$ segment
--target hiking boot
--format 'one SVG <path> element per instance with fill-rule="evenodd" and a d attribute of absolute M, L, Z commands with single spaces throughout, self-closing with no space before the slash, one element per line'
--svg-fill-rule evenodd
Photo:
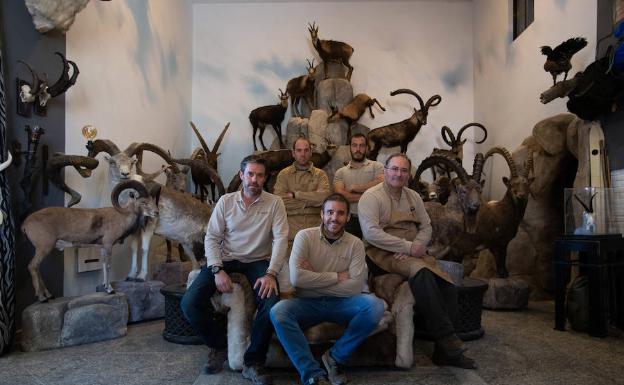
<path fill-rule="evenodd" d="M 260 365 L 255 364 L 248 366 L 244 364 L 243 367 L 242 374 L 243 378 L 250 380 L 255 385 L 271 385 L 273 382 L 271 375 L 267 373 L 264 367 Z"/>
<path fill-rule="evenodd" d="M 202 370 L 202 374 L 206 374 L 208 375 L 218 373 L 222 370 L 223 364 L 227 358 L 227 349 L 217 349 L 209 348 L 208 356 L 208 360 L 206 364 Z"/>
<path fill-rule="evenodd" d="M 303 385 L 330 385 L 330 383 L 326 378 L 322 377 L 314 377 L 305 382 L 305 384 Z"/>
<path fill-rule="evenodd" d="M 447 353 L 437 346 L 436 345 L 432 358 L 433 363 L 439 366 L 451 366 L 466 369 L 478 369 L 474 360 L 470 358 L 465 356 L 462 352 L 453 356 L 449 356 Z"/>
<path fill-rule="evenodd" d="M 467 350 L 464 345 L 462 341 L 454 333 L 444 337 L 440 339 L 435 342 L 435 348 L 442 351 L 446 356 L 453 357 L 459 355 L 463 353 Z"/>
<path fill-rule="evenodd" d="M 328 374 L 328 377 L 332 385 L 343 385 L 347 383 L 347 378 L 345 373 L 344 366 L 338 363 L 331 355 L 328 349 L 322 356 L 322 361 Z"/>

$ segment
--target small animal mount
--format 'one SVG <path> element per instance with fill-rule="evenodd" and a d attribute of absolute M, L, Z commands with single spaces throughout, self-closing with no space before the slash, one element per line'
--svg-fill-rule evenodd
<path fill-rule="evenodd" d="M 308 64 L 307 67 L 308 74 L 293 78 L 288 81 L 286 88 L 286 94 L 291 98 L 291 111 L 292 115 L 300 118 L 301 114 L 298 108 L 301 97 L 305 100 L 307 106 L 310 112 L 315 104 L 314 96 L 315 98 L 315 81 L 314 76 L 316 72 L 316 68 L 314 66 L 314 59 L 310 60 L 306 59 Z"/>
<path fill-rule="evenodd" d="M 339 110 L 335 105 L 329 105 L 333 113 L 327 118 L 328 123 L 337 119 L 344 119 L 349 125 L 347 135 L 347 141 L 351 136 L 351 128 L 354 123 L 356 123 L 368 108 L 371 118 L 375 118 L 372 109 L 373 104 L 377 104 L 382 111 L 386 111 L 386 109 L 375 99 L 364 93 L 360 93 L 355 96 L 351 102 Z"/>
<path fill-rule="evenodd" d="M 576 194 L 573 195 L 576 200 L 580 203 L 584 210 L 582 214 L 582 221 L 581 226 L 575 229 L 574 234 L 583 235 L 590 235 L 596 233 L 596 220 L 595 216 L 593 202 L 598 193 L 594 193 L 591 197 L 588 205 L 580 199 L 578 195 Z"/>
<path fill-rule="evenodd" d="M 18 115 L 29 116 L 30 111 L 27 104 L 32 102 L 36 114 L 45 116 L 47 112 L 46 110 L 49 100 L 66 92 L 69 88 L 75 84 L 79 73 L 79 70 L 75 62 L 66 59 L 64 55 L 59 52 L 54 53 L 61 58 L 63 65 L 63 70 L 57 81 L 53 85 L 48 85 L 47 74 L 44 73 L 42 77 L 25 61 L 18 60 L 18 62 L 26 66 L 31 74 L 32 81 L 29 83 L 21 79 L 17 78 L 17 91 L 20 99 L 17 108 Z"/>
<path fill-rule="evenodd" d="M 354 49 L 348 44 L 343 42 L 331 40 L 322 40 L 318 38 L 318 25 L 317 27 L 314 22 L 309 25 L 308 29 L 310 33 L 313 46 L 317 51 L 323 62 L 324 75 L 324 79 L 328 79 L 328 67 L 327 63 L 331 61 L 341 63 L 348 68 L 346 78 L 350 81 L 352 74 L 354 68 L 350 65 L 349 61 L 354 51 Z"/>
<path fill-rule="evenodd" d="M 99 161 L 90 157 L 75 155 L 66 155 L 62 153 L 55 153 L 47 163 L 46 168 L 46 173 L 50 182 L 51 182 L 58 188 L 71 196 L 71 198 L 66 207 L 71 207 L 81 201 L 81 194 L 67 185 L 61 176 L 61 172 L 64 167 L 73 166 L 80 175 L 84 178 L 90 177 L 93 170 L 99 165 Z"/>
<path fill-rule="evenodd" d="M 252 133 L 254 147 L 254 151 L 257 151 L 256 138 L 256 134 L 259 128 L 259 138 L 263 151 L 268 150 L 263 142 L 263 134 L 267 125 L 271 125 L 275 132 L 279 141 L 280 148 L 284 148 L 284 144 L 282 138 L 281 125 L 288 107 L 288 94 L 279 89 L 280 94 L 278 96 L 280 100 L 279 104 L 259 107 L 251 111 L 249 115 L 249 119 L 253 128 L 253 135 Z"/>
<path fill-rule="evenodd" d="M 553 49 L 549 46 L 544 46 L 540 47 L 541 53 L 548 57 L 544 65 L 544 70 L 552 75 L 553 79 L 553 85 L 557 85 L 557 76 L 562 73 L 564 73 L 564 82 L 567 78 L 568 73 L 572 67 L 571 62 L 571 57 L 587 45 L 587 40 L 582 37 L 577 37 L 573 38 L 570 38 Z"/>

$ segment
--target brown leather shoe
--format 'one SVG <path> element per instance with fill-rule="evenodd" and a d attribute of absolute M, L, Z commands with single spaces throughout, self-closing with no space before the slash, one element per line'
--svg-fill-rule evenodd
<path fill-rule="evenodd" d="M 436 346 L 432 358 L 433 363 L 439 366 L 450 366 L 457 367 L 465 369 L 477 369 L 477 366 L 474 360 L 465 356 L 462 351 L 458 354 L 450 356 L 444 351 Z"/>
<path fill-rule="evenodd" d="M 458 338 L 456 334 L 450 334 L 440 339 L 435 342 L 435 348 L 445 353 L 445 355 L 452 357 L 463 353 L 467 350 L 463 342 Z"/>
<path fill-rule="evenodd" d="M 227 358 L 227 349 L 220 349 L 222 350 L 217 349 L 209 348 L 208 356 L 208 360 L 202 370 L 202 374 L 206 374 L 207 375 L 219 373 L 223 369 L 223 364 Z"/>

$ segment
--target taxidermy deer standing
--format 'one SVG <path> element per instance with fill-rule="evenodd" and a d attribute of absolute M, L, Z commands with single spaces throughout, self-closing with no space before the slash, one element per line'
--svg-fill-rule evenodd
<path fill-rule="evenodd" d="M 355 50 L 348 44 L 343 42 L 331 40 L 322 40 L 318 38 L 318 27 L 313 23 L 310 24 L 308 29 L 310 33 L 313 45 L 316 50 L 323 61 L 324 75 L 324 79 L 328 79 L 328 69 L 327 62 L 332 61 L 341 63 L 349 69 L 346 77 L 349 82 L 354 68 L 350 65 L 349 60 Z"/>

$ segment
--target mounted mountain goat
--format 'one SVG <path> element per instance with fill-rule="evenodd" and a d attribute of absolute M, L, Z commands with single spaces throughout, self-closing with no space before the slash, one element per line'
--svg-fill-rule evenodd
<path fill-rule="evenodd" d="M 149 248 L 151 239 L 154 234 L 159 235 L 166 239 L 180 243 L 186 253 L 192 260 L 194 269 L 199 267 L 197 260 L 203 258 L 203 245 L 207 224 L 211 214 L 212 207 L 194 198 L 191 194 L 178 191 L 174 189 L 153 183 L 150 187 L 150 193 L 157 203 L 159 214 L 158 219 L 147 223 L 140 235 L 142 257 L 141 270 L 138 272 L 138 259 L 139 243 L 137 238 L 133 239 L 132 248 L 133 256 L 131 269 L 128 276 L 128 280 L 145 280 L 147 276 Z M 217 185 L 223 186 L 221 179 L 215 174 Z M 196 165 L 196 167 L 209 167 L 205 165 Z"/>
<path fill-rule="evenodd" d="M 448 126 L 443 126 L 441 129 L 441 134 L 442 138 L 452 149 L 443 149 L 435 148 L 430 155 L 440 155 L 445 156 L 456 161 L 461 165 L 463 161 L 463 146 L 467 140 L 462 138 L 462 134 L 466 131 L 465 130 L 471 127 L 478 127 L 482 129 L 484 133 L 483 139 L 474 143 L 481 144 L 487 139 L 487 131 L 483 125 L 476 123 L 469 123 L 463 126 L 458 132 L 456 137 Z M 447 171 L 436 166 L 432 169 L 435 181 L 437 178 L 437 174 L 441 175 L 448 172 Z"/>
<path fill-rule="evenodd" d="M 530 192 L 529 188 L 533 178 L 529 177 L 533 162 L 532 153 L 529 154 L 524 175 L 518 172 L 516 165 L 507 149 L 500 147 L 494 147 L 485 154 L 485 161 L 494 154 L 499 154 L 504 157 L 509 167 L 510 173 L 510 178 L 504 177 L 502 179 L 507 188 L 504 198 L 499 201 L 491 201 L 482 205 L 477 214 L 476 225 L 476 231 L 472 234 L 463 233 L 451 249 L 451 259 L 460 261 L 465 255 L 474 253 L 483 249 L 489 249 L 495 257 L 498 275 L 504 279 L 509 275 L 506 266 L 507 245 L 515 237 L 520 223 L 524 215 Z"/>
<path fill-rule="evenodd" d="M 425 208 L 431 220 L 433 235 L 429 249 L 429 253 L 439 258 L 446 256 L 457 239 L 464 232 L 474 232 L 476 228 L 476 217 L 481 205 L 481 193 L 482 187 L 481 176 L 483 165 L 483 154 L 478 153 L 475 157 L 473 168 L 473 175 L 469 176 L 462 166 L 456 162 L 443 156 L 431 156 L 423 160 L 417 170 L 414 178 L 418 180 L 423 171 L 440 163 L 456 173 L 458 177 L 451 181 L 450 195 L 445 205 L 435 202 L 425 202 Z"/>
<path fill-rule="evenodd" d="M 291 115 L 298 117 L 302 116 L 299 110 L 299 103 L 302 97 L 303 98 L 310 112 L 315 104 L 315 81 L 314 76 L 316 72 L 314 65 L 314 59 L 310 60 L 306 59 L 308 64 L 307 68 L 308 74 L 297 77 L 289 80 L 286 87 L 286 94 L 290 97 Z"/>
<path fill-rule="evenodd" d="M 253 137 L 254 150 L 257 151 L 256 138 L 256 133 L 259 128 L 259 140 L 262 146 L 263 150 L 267 149 L 263 141 L 263 136 L 266 125 L 271 125 L 275 132 L 279 141 L 280 148 L 284 148 L 284 144 L 282 138 L 281 125 L 288 107 L 288 94 L 279 89 L 280 94 L 279 95 L 280 103 L 273 105 L 259 107 L 251 111 L 249 115 L 249 119 L 253 128 L 252 139 Z"/>
<path fill-rule="evenodd" d="M 391 97 L 398 94 L 409 94 L 415 96 L 419 102 L 421 108 L 417 111 L 414 107 L 414 112 L 411 117 L 402 121 L 381 127 L 376 128 L 370 131 L 367 136 L 368 140 L 370 153 L 369 159 L 376 160 L 379 152 L 382 146 L 387 147 L 401 146 L 401 152 L 406 153 L 408 145 L 415 137 L 423 126 L 427 124 L 428 109 L 432 106 L 437 106 L 440 102 L 442 98 L 438 95 L 434 95 L 425 103 L 417 93 L 408 89 L 399 89 L 390 93 Z"/>
<path fill-rule="evenodd" d="M 322 60 L 324 68 L 324 79 L 328 79 L 328 62 L 339 62 L 346 66 L 348 70 L 346 77 L 349 82 L 354 68 L 350 65 L 349 61 L 354 51 L 354 49 L 348 44 L 343 42 L 331 40 L 322 40 L 318 38 L 318 27 L 313 23 L 308 26 L 311 37 L 312 43 Z"/>
<path fill-rule="evenodd" d="M 103 264 L 103 281 L 106 291 L 110 293 L 113 291 L 109 281 L 110 255 L 114 244 L 122 242 L 129 235 L 135 232 L 145 224 L 147 218 L 156 218 L 158 214 L 158 208 L 143 184 L 134 180 L 126 180 L 115 186 L 111 194 L 111 199 L 115 208 L 110 207 L 90 209 L 76 208 L 52 207 L 42 209 L 28 216 L 22 224 L 22 231 L 35 247 L 35 254 L 28 266 L 32 279 L 32 283 L 39 301 L 44 302 L 53 297 L 45 286 L 38 268 L 44 259 L 55 247 L 61 250 L 66 247 L 81 247 L 97 245 L 101 246 L 101 253 Z M 118 199 L 121 192 L 130 189 L 137 190 L 139 197 L 130 199 L 126 206 L 122 208 L 118 203 Z"/>

